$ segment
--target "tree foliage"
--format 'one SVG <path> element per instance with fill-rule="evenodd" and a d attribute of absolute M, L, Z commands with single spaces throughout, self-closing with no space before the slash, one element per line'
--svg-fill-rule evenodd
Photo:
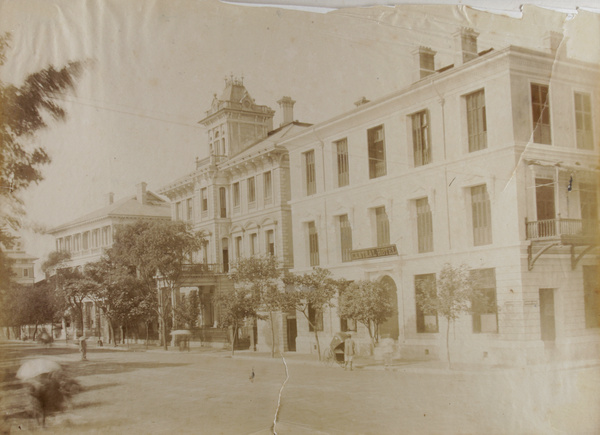
<path fill-rule="evenodd" d="M 290 307 L 289 298 L 285 292 L 282 280 L 282 272 L 279 266 L 277 259 L 271 255 L 259 256 L 245 257 L 240 259 L 233 265 L 230 277 L 238 288 L 243 288 L 255 295 L 259 297 L 260 310 L 269 314 L 269 320 L 271 332 L 271 357 L 275 357 L 275 329 L 274 314 L 279 311 L 285 310 Z"/>
<path fill-rule="evenodd" d="M 392 294 L 387 286 L 380 281 L 375 281 L 364 280 L 352 282 L 341 291 L 339 301 L 338 312 L 340 316 L 352 319 L 363 324 L 368 330 L 373 346 L 375 345 L 376 338 L 378 329 L 381 324 L 392 315 L 396 314 L 392 300 Z"/>
<path fill-rule="evenodd" d="M 442 268 L 438 275 L 436 280 L 424 280 L 419 283 L 416 292 L 416 302 L 424 313 L 434 313 L 445 318 L 447 322 L 446 339 L 447 358 L 449 366 L 451 365 L 449 335 L 451 323 L 455 321 L 462 315 L 471 312 L 471 306 L 486 306 L 490 303 L 471 277 L 469 269 L 467 265 L 453 266 L 447 263 Z"/>
<path fill-rule="evenodd" d="M 54 101 L 56 95 L 75 88 L 77 78 L 81 75 L 84 64 L 78 61 L 71 62 L 59 69 L 51 66 L 29 75 L 20 86 L 0 82 L 0 199 L 4 205 L 4 210 L 0 217 L 0 242 L 7 247 L 11 246 L 13 239 L 12 232 L 19 228 L 19 218 L 22 214 L 22 202 L 18 194 L 32 183 L 39 183 L 42 179 L 41 167 L 49 163 L 50 159 L 44 147 L 32 145 L 32 137 L 40 130 L 48 127 L 47 118 L 62 122 L 66 117 L 66 111 Z M 0 67 L 4 64 L 11 34 L 0 35 Z"/>
<path fill-rule="evenodd" d="M 198 321 L 200 313 L 200 298 L 197 290 L 192 290 L 187 296 L 183 294 L 175 310 L 178 324 L 184 325 L 188 328 L 193 328 L 198 326 Z"/>
<path fill-rule="evenodd" d="M 184 272 L 185 265 L 191 263 L 193 256 L 205 243 L 204 233 L 198 232 L 193 232 L 187 223 L 180 221 L 155 221 L 139 220 L 134 223 L 118 227 L 115 236 L 111 255 L 114 260 L 124 266 L 134 268 L 137 276 L 146 288 L 146 296 L 143 301 L 143 313 L 148 313 L 150 309 L 155 309 L 159 317 L 161 325 L 161 339 L 166 350 L 167 348 L 167 325 L 172 321 L 171 316 L 173 312 L 169 299 L 179 288 Z M 154 294 L 155 303 L 151 301 L 150 294 Z M 160 289 L 157 289 L 157 278 L 160 283 Z"/>
<path fill-rule="evenodd" d="M 287 296 L 291 305 L 305 316 L 314 333 L 319 359 L 321 359 L 321 353 L 318 333 L 320 326 L 314 320 L 314 318 L 320 318 L 327 307 L 333 306 L 332 299 L 345 284 L 344 280 L 337 280 L 333 278 L 331 272 L 326 269 L 315 267 L 310 273 L 302 274 L 296 274 L 288 273 L 284 278 L 284 283 L 286 284 Z M 311 318 L 309 310 L 314 310 L 315 316 Z"/>
<path fill-rule="evenodd" d="M 213 301 L 218 308 L 221 326 L 226 327 L 231 327 L 233 333 L 232 342 L 232 356 L 234 353 L 238 328 L 242 326 L 246 319 L 252 319 L 261 318 L 258 312 L 260 305 L 260 296 L 248 288 L 241 287 L 228 291 L 226 290 L 215 293 L 213 297 Z"/>

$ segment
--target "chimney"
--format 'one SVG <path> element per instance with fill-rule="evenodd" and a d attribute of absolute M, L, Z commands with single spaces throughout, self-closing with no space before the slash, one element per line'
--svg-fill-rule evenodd
<path fill-rule="evenodd" d="M 544 42 L 547 49 L 552 54 L 556 54 L 560 46 L 564 39 L 564 35 L 559 32 L 550 31 L 546 33 L 544 38 Z"/>
<path fill-rule="evenodd" d="M 105 199 L 106 205 L 109 205 L 113 204 L 114 200 L 114 194 L 113 192 L 109 192 L 109 193 L 105 195 Z"/>
<path fill-rule="evenodd" d="M 354 103 L 356 107 L 358 107 L 364 104 L 366 104 L 370 102 L 367 98 L 363 96 L 364 97 L 362 97 Z"/>
<path fill-rule="evenodd" d="M 436 53 L 435 51 L 428 47 L 421 46 L 412 52 L 414 58 L 414 62 L 416 66 L 414 76 L 414 81 L 417 81 L 421 79 L 434 73 L 435 71 L 435 66 L 434 57 Z"/>
<path fill-rule="evenodd" d="M 454 67 L 459 66 L 472 60 L 478 58 L 477 45 L 477 38 L 479 34 L 472 29 L 463 27 L 458 31 L 453 34 L 455 45 L 455 56 Z"/>
<path fill-rule="evenodd" d="M 277 102 L 283 110 L 283 121 L 279 126 L 283 126 L 293 122 L 294 120 L 293 111 L 293 107 L 296 101 L 292 100 L 290 96 L 284 96 Z"/>
<path fill-rule="evenodd" d="M 136 185 L 137 191 L 136 198 L 139 203 L 143 205 L 147 203 L 147 196 L 146 189 L 147 183 L 143 182 L 140 183 Z"/>

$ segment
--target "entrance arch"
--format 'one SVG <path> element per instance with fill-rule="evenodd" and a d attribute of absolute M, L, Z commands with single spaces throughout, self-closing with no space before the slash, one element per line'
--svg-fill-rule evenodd
<path fill-rule="evenodd" d="M 391 294 L 392 304 L 395 313 L 379 326 L 379 336 L 382 337 L 388 333 L 391 339 L 397 340 L 399 336 L 398 305 L 398 300 L 397 289 L 396 285 L 394 281 L 391 277 L 386 275 L 387 276 L 382 277 L 379 281 L 387 286 L 389 294 Z"/>

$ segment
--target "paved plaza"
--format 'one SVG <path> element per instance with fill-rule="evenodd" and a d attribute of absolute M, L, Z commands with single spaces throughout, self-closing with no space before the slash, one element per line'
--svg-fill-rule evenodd
<path fill-rule="evenodd" d="M 396 362 L 392 370 L 385 370 L 375 361 L 368 359 L 358 360 L 355 371 L 345 371 L 338 366 L 326 367 L 307 355 L 288 354 L 282 358 L 270 359 L 268 355 L 239 352 L 232 358 L 229 352 L 207 349 L 186 352 L 138 349 L 130 351 L 107 348 L 90 348 L 87 362 L 82 362 L 75 346 L 55 345 L 50 348 L 17 342 L 0 344 L 2 383 L 0 407 L 3 417 L 1 433 L 115 434 L 385 434 L 600 434 L 600 366 L 589 364 L 566 367 L 539 366 L 522 369 L 498 369 L 448 370 L 435 363 Z M 43 356 L 61 363 L 85 387 L 66 412 L 49 418 L 45 430 L 28 418 L 24 409 L 25 388 L 14 376 L 23 359 Z"/>

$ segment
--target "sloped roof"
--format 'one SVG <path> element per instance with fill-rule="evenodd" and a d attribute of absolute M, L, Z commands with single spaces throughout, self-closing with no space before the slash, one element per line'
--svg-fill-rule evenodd
<path fill-rule="evenodd" d="M 171 218 L 170 204 L 151 192 L 147 192 L 147 200 L 145 204 L 138 201 L 135 195 L 122 199 L 72 221 L 51 229 L 47 233 L 52 234 L 74 226 L 104 218 L 115 217 L 129 217 L 152 218 Z"/>
<path fill-rule="evenodd" d="M 247 96 L 252 100 L 247 90 L 244 85 L 239 82 L 233 80 L 228 82 L 220 97 L 220 101 L 227 101 L 239 103 Z"/>

